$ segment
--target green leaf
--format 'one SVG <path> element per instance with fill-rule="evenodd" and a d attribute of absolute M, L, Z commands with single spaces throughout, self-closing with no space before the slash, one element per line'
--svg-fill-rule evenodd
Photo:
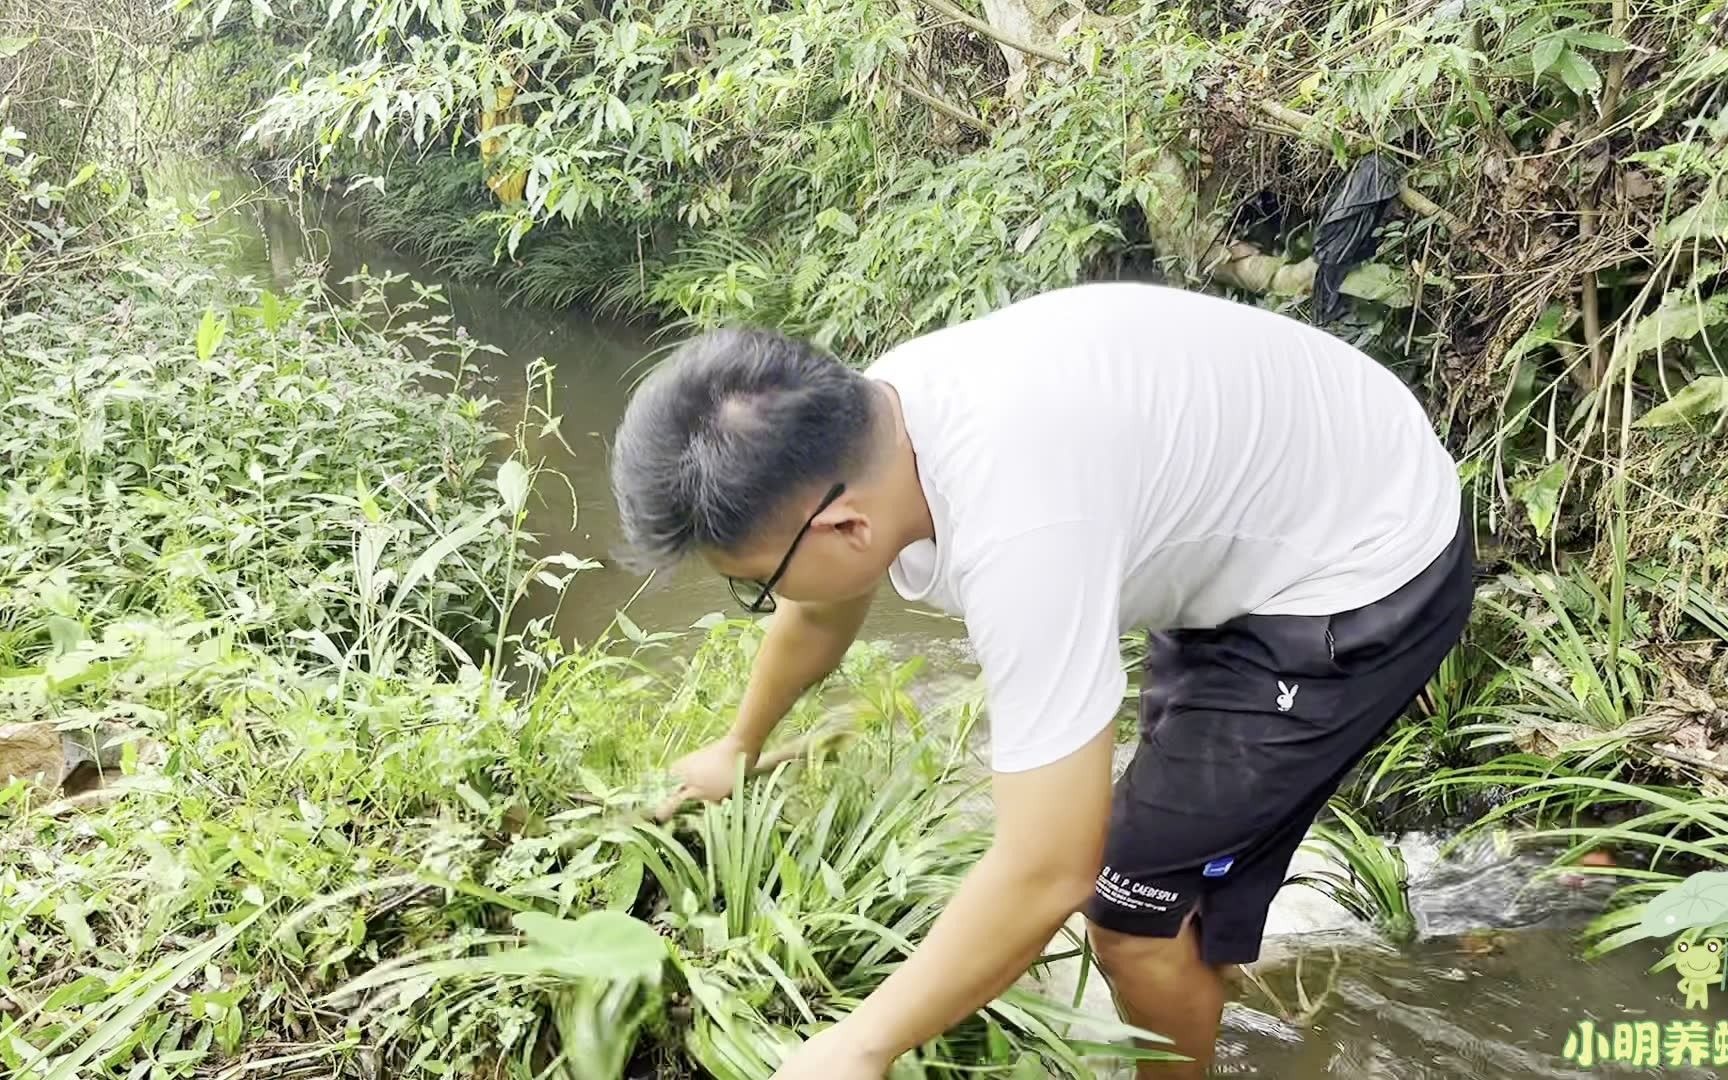
<path fill-rule="evenodd" d="M 36 39 L 35 35 L 27 37 L 0 37 L 0 59 L 8 58 L 16 55 L 32 44 Z"/>
<path fill-rule="evenodd" d="M 614 980 L 656 980 L 666 956 L 666 943 L 646 922 L 616 911 L 592 911 L 572 921 L 537 912 L 520 912 L 511 921 L 535 947 L 536 952 L 555 960 L 561 973 Z"/>
<path fill-rule="evenodd" d="M 624 855 L 619 864 L 606 878 L 604 892 L 605 898 L 603 906 L 608 910 L 627 913 L 637 900 L 644 875 L 644 865 L 641 857 L 635 854 Z"/>
<path fill-rule="evenodd" d="M 836 232 L 843 236 L 850 237 L 857 235 L 858 228 L 854 219 L 844 211 L 831 207 L 822 211 L 816 216 L 815 223 L 820 228 Z"/>
<path fill-rule="evenodd" d="M 1410 277 L 1404 270 L 1377 263 L 1367 263 L 1357 267 L 1348 274 L 1340 285 L 1340 292 L 1357 298 L 1385 304 L 1394 307 L 1408 307 L 1413 301 Z"/>
<path fill-rule="evenodd" d="M 1706 416 L 1728 410 L 1728 376 L 1702 376 L 1689 383 L 1667 401 L 1649 410 L 1634 425 L 1639 428 L 1664 428 L 1692 422 Z"/>
<path fill-rule="evenodd" d="M 1728 239 L 1728 201 L 1710 195 L 1705 201 L 1693 206 L 1658 226 L 1656 233 L 1657 244 L 1663 248 L 1680 241 L 1694 239 Z"/>
<path fill-rule="evenodd" d="M 83 624 L 78 620 L 57 614 L 49 614 L 45 621 L 55 652 L 61 655 L 68 653 L 87 638 Z"/>
<path fill-rule="evenodd" d="M 1602 52 L 1621 52 L 1630 48 L 1629 43 L 1615 36 L 1592 31 L 1568 31 L 1565 36 L 1568 46 L 1575 48 L 1584 48 Z"/>
<path fill-rule="evenodd" d="M 1505 32 L 1503 39 L 1503 48 L 1510 53 L 1518 53 L 1528 49 L 1537 35 L 1550 25 L 1550 20 L 1541 11 L 1530 15 Z"/>
<path fill-rule="evenodd" d="M 266 330 L 273 334 L 281 325 L 284 315 L 283 307 L 278 297 L 271 291 L 266 289 L 261 292 L 259 300 L 259 305 L 261 317 Z"/>
<path fill-rule="evenodd" d="M 1626 359 L 1633 360 L 1669 341 L 1690 339 L 1714 326 L 1728 323 L 1728 293 L 1702 298 L 1688 290 L 1673 290 L 1666 294 L 1655 310 L 1633 323 L 1618 346 Z"/>
<path fill-rule="evenodd" d="M 844 882 L 837 870 L 827 862 L 823 861 L 820 868 L 820 875 L 824 886 L 833 900 L 841 900 L 846 896 L 847 892 Z"/>
<path fill-rule="evenodd" d="M 623 101 L 614 96 L 608 98 L 606 105 L 606 118 L 608 127 L 614 130 L 626 133 L 634 132 L 634 122 L 632 114 Z"/>
<path fill-rule="evenodd" d="M 382 520 L 383 512 L 370 490 L 361 483 L 360 475 L 356 472 L 355 481 L 355 489 L 357 501 L 363 514 L 369 523 L 376 524 Z"/>
<path fill-rule="evenodd" d="M 1573 318 L 1564 318 L 1567 314 L 1563 306 L 1556 304 L 1549 306 L 1542 315 L 1513 345 L 1508 351 L 1503 362 L 1507 364 L 1513 363 L 1540 346 L 1551 345 L 1563 339 L 1564 332 L 1572 324 Z"/>
<path fill-rule="evenodd" d="M 1039 1056 L 1035 1053 L 1028 1052 L 1023 1054 L 1008 1074 L 1008 1080 L 1046 1080 L 1050 1075 Z"/>
<path fill-rule="evenodd" d="M 1581 97 L 1593 97 L 1601 88 L 1601 76 L 1593 65 L 1579 53 L 1567 49 L 1554 67 L 1562 80 L 1574 93 Z"/>
<path fill-rule="evenodd" d="M 1555 65 L 1565 48 L 1565 39 L 1559 34 L 1553 34 L 1538 42 L 1533 52 L 1532 59 L 1534 76 L 1540 78 L 1542 74 Z"/>
<path fill-rule="evenodd" d="M 195 341 L 197 356 L 200 361 L 208 361 L 226 334 L 226 322 L 218 319 L 213 310 L 207 308 L 202 318 L 197 331 Z"/>
<path fill-rule="evenodd" d="M 62 1033 L 25 1059 L 20 1074 L 42 1076 L 43 1080 L 71 1080 L 84 1075 L 83 1066 L 91 1059 L 113 1048 L 116 1042 L 137 1029 L 144 1016 L 195 972 L 202 970 L 268 909 L 261 907 L 237 923 L 232 924 L 195 947 L 162 960 L 137 977 L 96 1009 L 88 1020 L 100 1018 L 104 1021 L 72 1049 L 56 1056 L 55 1052 L 84 1031 L 85 1024 L 68 1025 Z M 33 1071 L 39 1067 L 53 1057 L 53 1066 L 40 1074 Z"/>
<path fill-rule="evenodd" d="M 523 465 L 515 458 L 510 458 L 499 467 L 496 479 L 496 484 L 506 508 L 513 515 L 520 513 L 525 505 L 529 489 L 529 474 Z"/>
<path fill-rule="evenodd" d="M 491 808 L 486 799 L 465 782 L 458 782 L 454 789 L 456 795 L 467 805 L 477 813 L 483 816 L 488 816 L 491 812 Z"/>
<path fill-rule="evenodd" d="M 1638 929 L 1640 938 L 1668 937 L 1687 929 L 1710 927 L 1728 919 L 1728 871 L 1709 871 L 1695 874 L 1685 879 L 1677 886 L 1650 901 L 1645 905 Z"/>
<path fill-rule="evenodd" d="M 1517 495 L 1523 503 L 1532 524 L 1538 536 L 1547 537 L 1558 507 L 1559 495 L 1567 476 L 1567 471 L 1564 459 L 1558 459 L 1536 476 L 1516 486 Z"/>
<path fill-rule="evenodd" d="M 491 509 L 477 519 L 443 537 L 414 560 L 403 575 L 392 608 L 393 612 L 422 579 L 429 575 L 443 559 L 481 536 L 500 511 Z"/>
<path fill-rule="evenodd" d="M 87 952 L 96 949 L 96 940 L 87 920 L 89 909 L 80 902 L 67 900 L 58 904 L 54 911 L 54 918 L 60 923 L 68 938 L 77 949 Z"/>

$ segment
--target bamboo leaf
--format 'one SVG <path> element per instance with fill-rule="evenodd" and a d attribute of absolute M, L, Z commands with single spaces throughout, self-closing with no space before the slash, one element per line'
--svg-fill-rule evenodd
<path fill-rule="evenodd" d="M 208 361 L 225 336 L 227 328 L 225 321 L 219 320 L 212 309 L 206 308 L 196 333 L 195 344 L 197 357 L 201 361 Z"/>
<path fill-rule="evenodd" d="M 1594 97 L 1601 89 L 1601 76 L 1591 62 L 1578 52 L 1566 49 L 1554 66 L 1561 79 L 1574 93 L 1581 97 Z"/>
<path fill-rule="evenodd" d="M 529 489 L 529 474 L 523 465 L 516 458 L 510 458 L 499 467 L 496 479 L 496 485 L 501 496 L 506 510 L 513 516 L 521 512 L 525 505 Z"/>
<path fill-rule="evenodd" d="M 1637 421 L 1634 426 L 1647 429 L 1670 427 L 1693 422 L 1707 416 L 1728 410 L 1728 377 L 1711 375 L 1698 378 L 1689 383 L 1667 401 L 1653 408 Z"/>
<path fill-rule="evenodd" d="M 1575 48 L 1585 48 L 1601 52 L 1623 52 L 1630 48 L 1629 43 L 1617 37 L 1595 31 L 1568 31 L 1565 36 L 1568 46 Z"/>
<path fill-rule="evenodd" d="M 1553 34 L 1537 43 L 1532 54 L 1533 74 L 1538 79 L 1558 61 L 1565 48 L 1565 40 L 1560 34 Z"/>

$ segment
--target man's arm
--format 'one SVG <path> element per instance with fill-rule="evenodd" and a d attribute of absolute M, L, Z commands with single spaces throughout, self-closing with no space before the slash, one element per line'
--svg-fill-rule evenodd
<path fill-rule="evenodd" d="M 731 729 L 722 737 L 674 762 L 670 768 L 682 785 L 676 795 L 659 812 L 669 818 L 687 798 L 715 802 L 732 795 L 739 755 L 744 755 L 746 770 L 754 767 L 771 732 L 807 689 L 836 668 L 855 639 L 871 604 L 872 593 L 836 604 L 801 604 L 783 599 L 769 619 L 764 639 L 753 663 L 750 678 Z"/>
<path fill-rule="evenodd" d="M 850 1048 L 883 1067 L 903 1052 L 929 1041 L 994 999 L 1026 971 L 1069 916 L 1089 898 L 1101 864 L 1111 802 L 1111 755 L 1114 731 L 1107 727 L 1079 750 L 1050 765 L 1023 772 L 995 774 L 993 788 L 998 825 L 991 849 L 975 866 L 919 948 L 832 1034 L 836 1049 Z"/>
<path fill-rule="evenodd" d="M 936 1036 L 993 999 L 1025 972 L 1064 922 L 1089 896 L 1101 866 L 1111 807 L 1113 722 L 1126 690 L 1117 626 L 1121 551 L 1110 530 L 1083 519 L 1038 526 L 999 540 L 959 581 L 966 622 L 986 682 L 997 828 L 991 848 L 973 869 L 917 950 L 849 1018 L 811 1040 L 781 1069 L 778 1080 L 876 1080 L 895 1056 Z"/>
<path fill-rule="evenodd" d="M 836 669 L 855 640 L 870 607 L 874 592 L 850 600 L 828 604 L 806 604 L 781 599 L 768 623 L 763 641 L 753 663 L 750 677 L 729 735 L 751 756 L 758 754 L 773 730 L 807 689 Z"/>

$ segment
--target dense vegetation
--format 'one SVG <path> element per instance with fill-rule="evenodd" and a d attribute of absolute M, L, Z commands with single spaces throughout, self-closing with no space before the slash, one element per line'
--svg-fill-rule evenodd
<path fill-rule="evenodd" d="M 1723 536 L 1728 132 L 1723 8 L 1703 1 L 1372 5 L 1343 0 L 1177 6 L 892 0 L 472 3 L 461 0 L 211 0 L 181 5 L 10 0 L 0 23 L 0 729 L 80 742 L 101 782 L 82 794 L 0 785 L 0 1063 L 18 1077 L 272 1075 L 763 1076 L 796 1032 L 844 1012 L 921 933 L 985 838 L 970 811 L 969 704 L 921 718 L 885 655 L 864 645 L 793 721 L 809 729 L 841 698 L 857 709 L 845 770 L 820 753 L 673 827 L 654 822 L 653 768 L 729 720 L 757 629 L 716 620 L 681 654 L 630 624 L 576 653 L 510 615 L 531 590 L 579 595 L 587 554 L 545 550 L 526 525 L 542 470 L 500 428 L 543 432 L 551 416 L 498 417 L 434 288 L 393 306 L 383 280 L 359 279 L 337 306 L 313 277 L 277 293 L 221 273 L 220 207 L 146 209 L 137 181 L 164 146 L 249 154 L 285 179 L 351 192 L 371 229 L 455 275 L 498 278 L 524 303 L 590 303 L 684 327 L 746 318 L 813 335 L 851 359 L 1042 287 L 1094 276 L 1156 274 L 1303 312 L 1378 354 L 1418 387 L 1461 460 L 1495 557 L 1471 635 L 1315 836 L 1350 872 L 1312 879 L 1396 938 L 1412 930 L 1399 860 L 1374 831 L 1434 818 L 1557 842 L 1559 864 L 1608 846 L 1627 889 L 1591 934 L 1605 948 L 1634 936 L 1643 901 L 1692 869 L 1724 864 L 1728 629 Z M 905 1065 L 909 1073 L 1088 1071 L 1057 1004 L 1017 992 Z M 1327 213 L 1364 160 L 1387 164 L 1389 208 L 1358 223 Z M 1337 238 L 1379 222 L 1372 253 Z"/>
<path fill-rule="evenodd" d="M 460 274 L 496 272 L 530 302 L 586 301 L 703 324 L 744 317 L 807 333 L 859 360 L 899 339 L 1045 286 L 1098 274 L 1158 272 L 1290 303 L 1349 269 L 1335 236 L 1355 226 L 1325 217 L 1346 176 L 1377 160 L 1397 197 L 1373 260 L 1344 278 L 1345 293 L 1366 298 L 1332 326 L 1403 368 L 1430 394 L 1437 420 L 1472 461 L 1485 515 L 1513 515 L 1532 541 L 1589 542 L 1622 507 L 1632 549 L 1719 571 L 1720 486 L 1687 421 L 1709 429 L 1721 412 L 1715 342 L 1728 311 L 1718 290 L 1723 229 L 1722 17 L 1710 4 L 1414 4 L 1398 10 L 1337 0 L 1230 8 L 1128 4 L 1043 8 L 1009 0 L 984 5 L 991 24 L 939 0 L 886 3 L 448 4 L 431 0 L 364 0 L 343 6 L 284 4 L 265 22 L 305 44 L 251 127 L 252 144 L 325 178 L 369 178 L 374 226 Z M 1636 481 L 1695 473 L 1664 501 Z M 1601 481 L 1623 454 L 1635 467 L 1622 488 Z M 239 15 L 220 0 L 202 6 L 218 30 Z M 1630 432 L 1621 430 L 1650 404 L 1673 400 Z"/>
<path fill-rule="evenodd" d="M 596 1077 L 682 1061 L 718 1076 L 759 1076 L 791 1037 L 790 1025 L 843 1012 L 918 938 L 987 837 L 961 810 L 968 786 L 957 749 L 884 739 L 898 699 L 886 657 L 862 647 L 838 679 L 867 700 L 885 684 L 889 711 L 853 732 L 865 768 L 826 771 L 797 787 L 783 774 L 675 834 L 651 821 L 643 778 L 671 752 L 726 725 L 756 633 L 748 624 L 716 623 L 692 658 L 667 671 L 632 651 L 601 644 L 572 656 L 536 632 L 509 641 L 509 610 L 529 588 L 561 590 L 591 562 L 537 547 L 521 529 L 534 472 L 513 455 L 492 468 L 493 418 L 463 372 L 478 343 L 449 329 L 434 294 L 389 308 L 381 280 L 333 308 L 312 279 L 285 297 L 225 279 L 196 214 L 189 228 L 168 221 L 93 258 L 73 290 L 62 273 L 25 288 L 5 322 L 6 589 L 0 595 L 0 709 L 12 725 L 85 735 L 107 777 L 96 789 L 56 801 L 22 777 L 0 788 L 0 1057 L 11 1076 L 198 1075 L 222 1059 L 359 1076 L 387 1061 L 391 1072 Z M 1080 1068 L 1055 1004 L 1022 995 L 930 1048 L 929 1060 L 1013 1063 L 1033 1048 Z M 370 986 L 389 989 L 352 1016 L 349 999 Z M 529 935 L 526 949 L 496 951 L 513 925 Z M 520 670 L 504 682 L 506 648 Z"/>
<path fill-rule="evenodd" d="M 1723 623 L 1717 585 L 1724 567 L 1724 325 L 1725 28 L 1719 4 L 1541 3 L 1382 6 L 1337 0 L 1259 5 L 1040 5 L 994 0 L 971 12 L 943 0 L 901 2 L 455 5 L 419 0 L 361 0 L 327 13 L 289 4 L 262 20 L 301 43 L 280 88 L 253 117 L 247 146 L 282 159 L 288 176 L 351 184 L 376 235 L 418 249 L 455 276 L 496 276 L 526 303 L 588 302 L 693 326 L 744 318 L 808 334 L 858 362 L 900 339 L 1033 290 L 1086 277 L 1157 274 L 1303 313 L 1376 353 L 1419 388 L 1458 456 L 1504 580 L 1484 597 L 1479 632 L 1364 781 L 1377 806 L 1462 808 L 1469 790 L 1500 796 L 1534 778 L 1570 772 L 1709 795 L 1719 791 Z M 229 4 L 207 3 L 200 26 L 220 33 Z"/>

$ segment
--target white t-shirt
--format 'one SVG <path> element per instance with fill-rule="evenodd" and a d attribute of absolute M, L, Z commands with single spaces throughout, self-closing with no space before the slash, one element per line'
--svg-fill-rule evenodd
<path fill-rule="evenodd" d="M 1211 627 L 1242 614 L 1333 614 L 1381 600 L 1414 577 L 1447 547 L 1460 522 L 1457 468 L 1414 397 L 1396 376 L 1352 346 L 1292 318 L 1203 294 L 1143 284 L 1106 283 L 1055 290 L 906 342 L 881 357 L 866 372 L 897 390 L 937 535 L 902 550 L 889 573 L 899 595 L 963 617 L 984 674 L 994 769 L 1019 772 L 1063 759 L 1111 723 L 1127 687 L 1118 638 L 1135 628 Z"/>

